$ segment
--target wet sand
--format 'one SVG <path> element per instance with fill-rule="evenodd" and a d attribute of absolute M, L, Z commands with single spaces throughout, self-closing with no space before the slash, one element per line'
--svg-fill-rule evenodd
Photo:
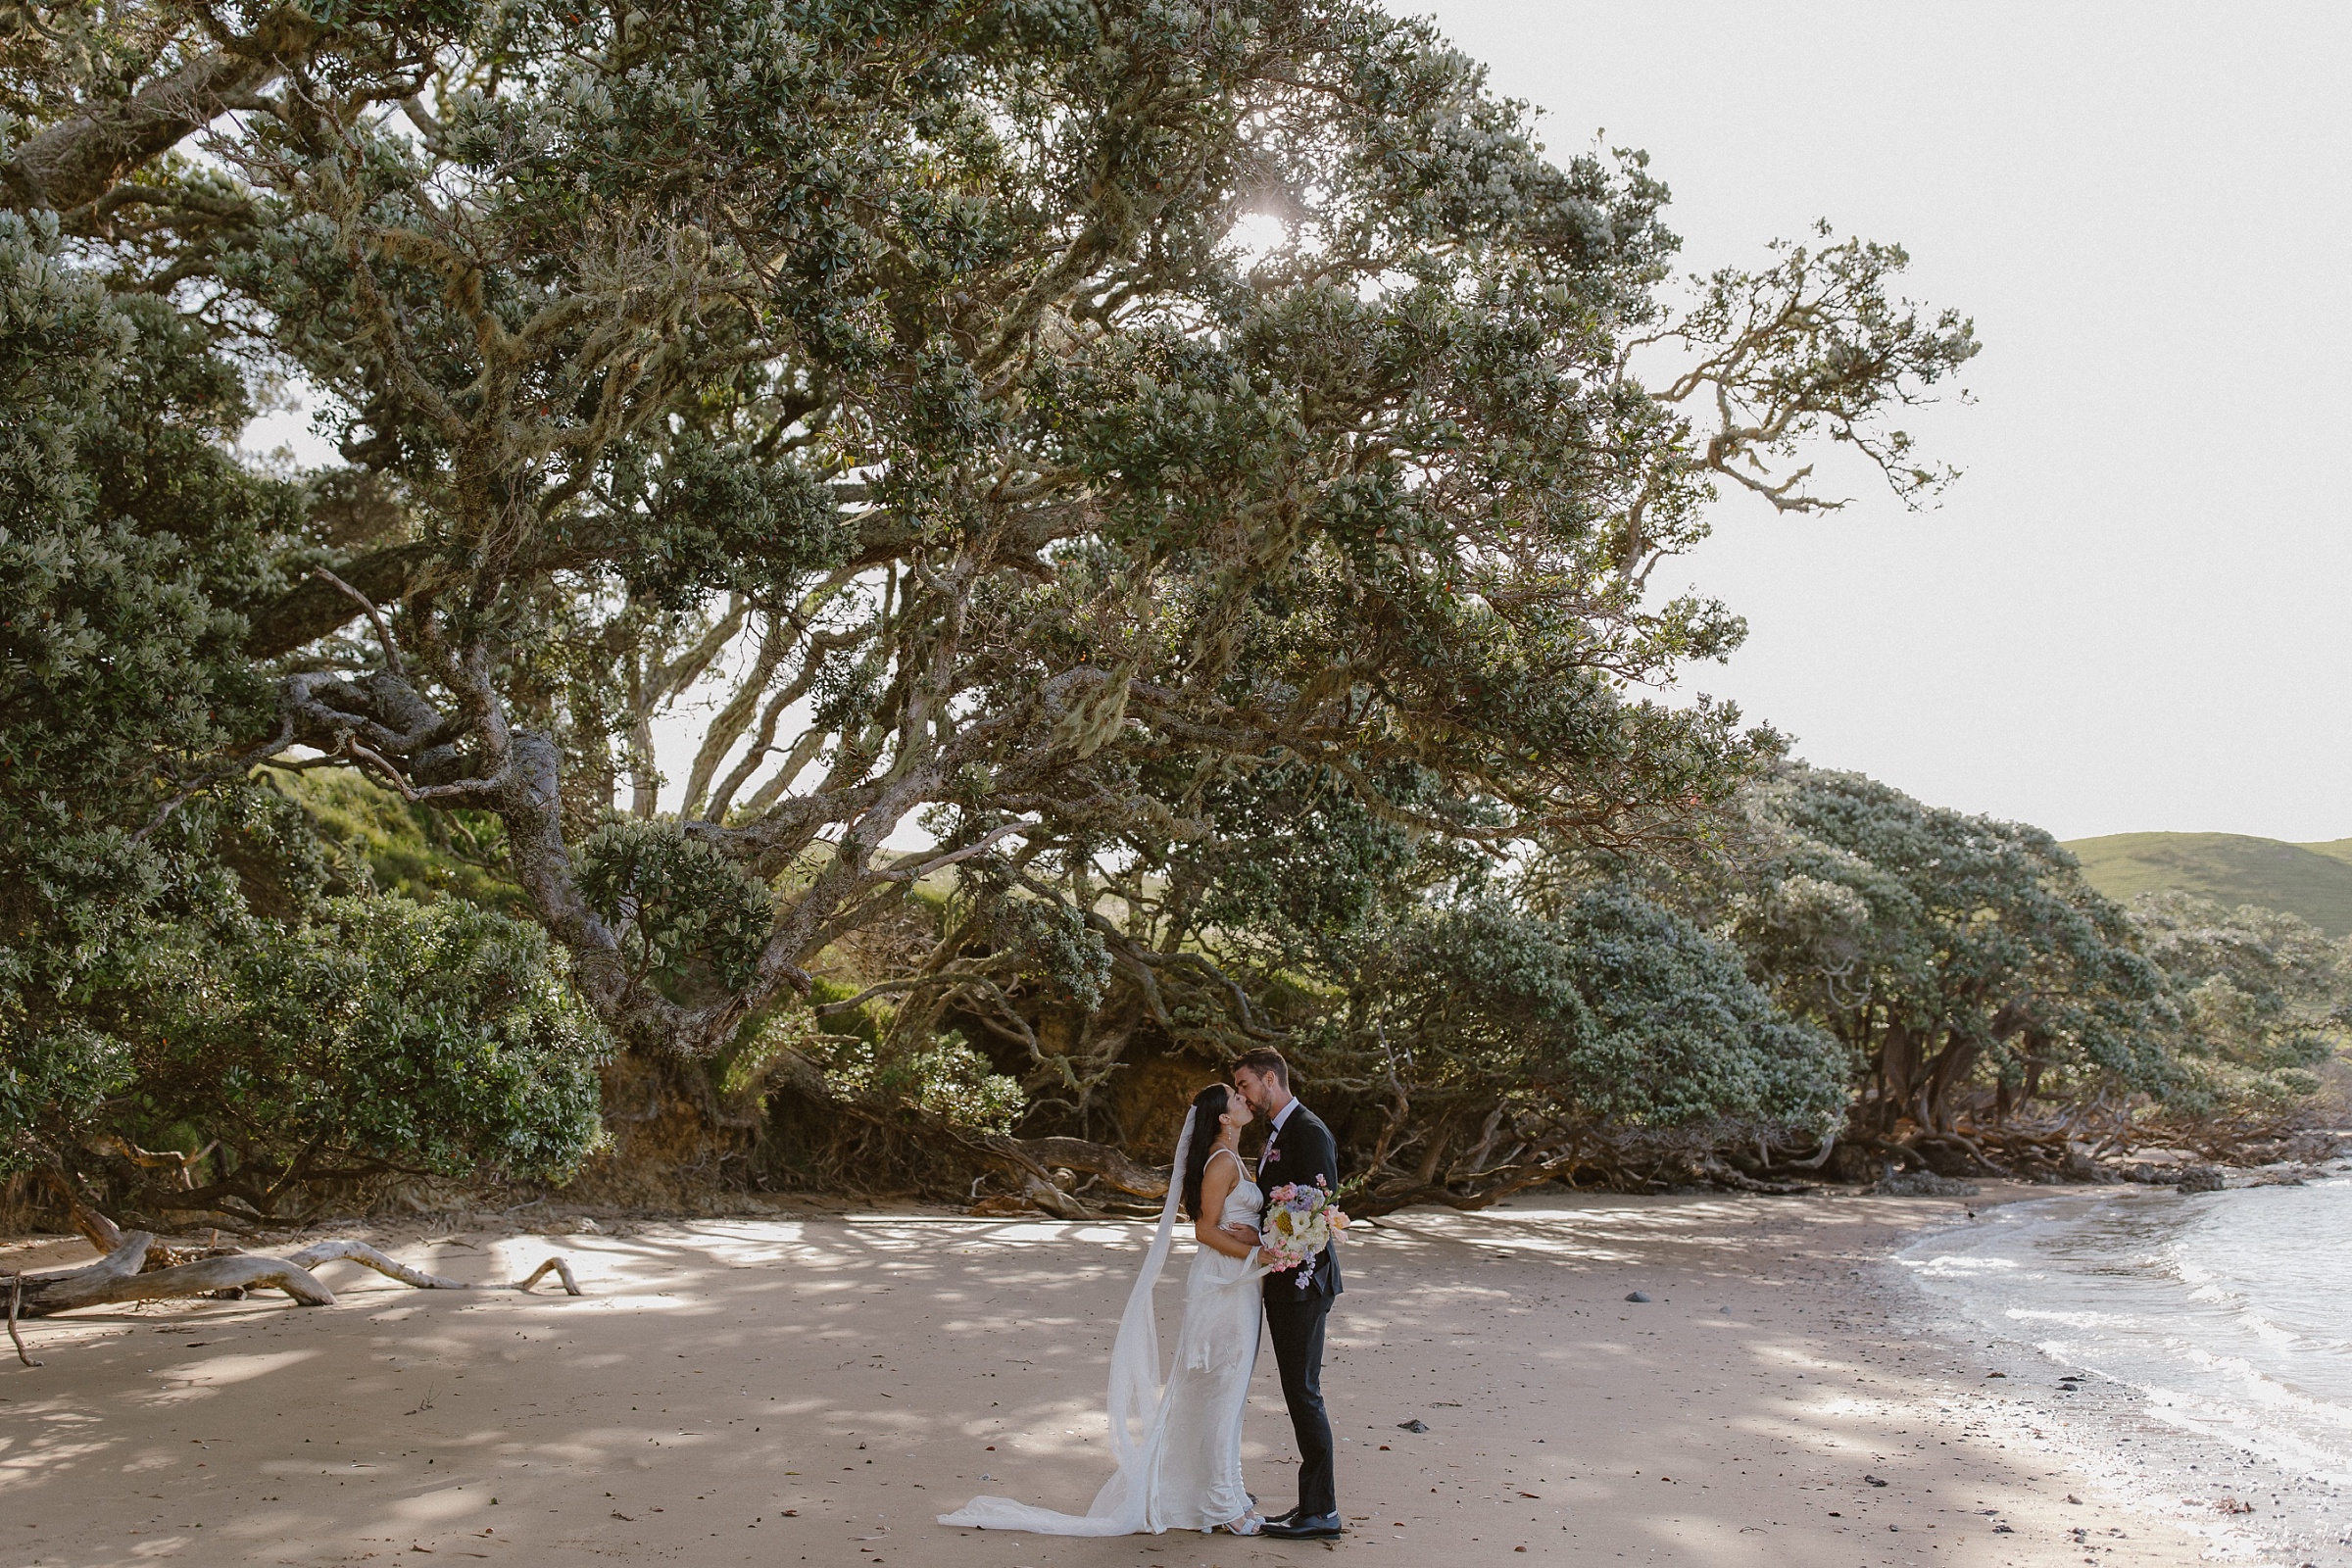
<path fill-rule="evenodd" d="M 0 1366 L 0 1562 L 85 1568 L 143 1562 L 298 1564 L 394 1561 L 900 1564 L 1017 1568 L 1324 1562 L 1334 1551 L 1393 1564 L 2013 1565 L 2193 1563 L 2200 1545 L 2173 1524 L 2128 1512 L 2038 1445 L 1965 1348 L 1912 1332 L 1885 1252 L 1912 1231 L 1961 1218 L 1960 1200 L 1558 1198 L 1471 1215 L 1417 1209 L 1352 1235 L 1325 1370 L 1349 1536 L 1331 1545 L 1187 1534 L 1087 1541 L 946 1530 L 933 1517 L 984 1490 L 1081 1512 L 1106 1471 L 1100 1390 L 1119 1307 L 1149 1225 L 1010 1221 L 917 1213 L 643 1222 L 607 1235 L 376 1232 L 395 1255 L 469 1281 L 509 1280 L 559 1250 L 572 1260 L 585 1296 L 411 1291 L 342 1261 L 321 1269 L 341 1303 L 301 1310 L 276 1298 L 85 1312 L 27 1326 L 39 1369 Z M 1251 1489 L 1276 1509 L 1293 1501 L 1295 1469 L 1270 1352 L 1261 1351 L 1244 1450 Z M 90 1255 L 77 1241 L 0 1251 L 6 1267 L 63 1265 Z"/>

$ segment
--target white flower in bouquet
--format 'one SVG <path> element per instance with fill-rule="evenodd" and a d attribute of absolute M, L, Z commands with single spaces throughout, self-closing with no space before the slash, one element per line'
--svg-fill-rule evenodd
<path fill-rule="evenodd" d="M 1279 1259 L 1268 1266 L 1277 1271 L 1302 1267 L 1311 1281 L 1315 1260 L 1348 1224 L 1348 1215 L 1334 1204 L 1329 1192 L 1319 1178 L 1312 1188 L 1294 1184 L 1277 1188 L 1270 1194 L 1262 1236 L 1263 1245 Z"/>

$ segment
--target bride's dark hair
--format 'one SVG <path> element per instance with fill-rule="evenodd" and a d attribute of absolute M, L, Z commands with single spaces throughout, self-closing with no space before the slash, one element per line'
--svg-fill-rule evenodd
<path fill-rule="evenodd" d="M 1188 1218 L 1199 1219 L 1205 1166 L 1220 1134 L 1219 1120 L 1227 1111 L 1231 1088 L 1224 1084 L 1211 1084 L 1199 1092 L 1192 1102 L 1193 1118 L 1192 1140 L 1181 1176 L 1183 1208 Z"/>

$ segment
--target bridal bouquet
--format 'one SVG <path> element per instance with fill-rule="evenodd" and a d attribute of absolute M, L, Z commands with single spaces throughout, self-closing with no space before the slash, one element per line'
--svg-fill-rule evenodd
<path fill-rule="evenodd" d="M 1282 1260 L 1269 1266 L 1278 1271 L 1303 1267 L 1302 1281 L 1311 1281 L 1316 1259 L 1337 1235 L 1345 1231 L 1348 1216 L 1334 1205 L 1329 1192 L 1319 1177 L 1315 1186 L 1285 1185 L 1270 1193 L 1261 1242 Z"/>

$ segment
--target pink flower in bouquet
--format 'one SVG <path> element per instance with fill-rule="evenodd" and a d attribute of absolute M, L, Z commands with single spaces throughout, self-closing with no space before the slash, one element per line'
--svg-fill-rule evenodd
<path fill-rule="evenodd" d="M 1315 1261 L 1346 1223 L 1346 1215 L 1333 1204 L 1328 1188 L 1319 1180 L 1313 1188 L 1289 1184 L 1270 1193 L 1263 1234 L 1267 1250 L 1276 1255 L 1268 1267 L 1279 1272 L 1303 1267 L 1306 1279 L 1311 1280 Z"/>

